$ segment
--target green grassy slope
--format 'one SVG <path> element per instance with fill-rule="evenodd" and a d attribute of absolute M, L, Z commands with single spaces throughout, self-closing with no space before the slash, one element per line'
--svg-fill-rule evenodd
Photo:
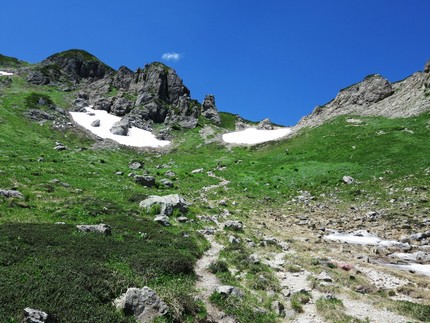
<path fill-rule="evenodd" d="M 180 193 L 193 202 L 189 217 L 205 214 L 219 214 L 221 207 L 211 207 L 200 198 L 203 187 L 219 183 L 218 179 L 206 175 L 207 170 L 230 181 L 227 189 L 219 188 L 207 193 L 208 199 L 216 201 L 226 197 L 239 202 L 239 206 L 231 210 L 235 217 L 247 217 L 251 211 L 269 206 L 283 208 L 289 200 L 305 189 L 321 201 L 334 193 L 341 201 L 340 208 L 378 197 L 382 206 L 397 195 L 389 195 L 389 189 L 403 190 L 406 186 L 428 190 L 429 163 L 430 113 L 407 119 L 361 118 L 365 123 L 353 127 L 343 116 L 315 129 L 306 129 L 298 135 L 285 141 L 264 144 L 253 147 L 226 147 L 218 143 L 205 144 L 199 133 L 199 128 L 185 132 L 175 131 L 174 147 L 166 154 L 139 152 L 129 148 L 93 149 L 93 141 L 76 129 L 53 130 L 50 122 L 41 124 L 24 117 L 32 93 L 46 94 L 55 105 L 65 109 L 73 94 L 59 91 L 52 87 L 30 86 L 17 76 L 12 76 L 13 83 L 0 90 L 0 189 L 19 189 L 26 197 L 22 200 L 0 198 L 0 305 L 0 316 L 11 321 L 19 321 L 22 309 L 27 306 L 44 309 L 57 317 L 59 321 L 79 321 L 97 322 L 103 317 L 113 322 L 130 320 L 115 311 L 110 302 L 128 287 L 148 285 L 155 288 L 171 307 L 170 320 L 195 316 L 202 311 L 192 297 L 192 288 L 195 278 L 191 267 L 207 245 L 195 231 L 201 224 L 177 225 L 167 228 L 154 224 L 151 217 L 138 208 L 138 204 L 145 196 Z M 144 162 L 146 171 L 160 180 L 168 170 L 175 172 L 174 188 L 147 188 L 137 185 L 129 176 L 128 164 L 136 160 Z M 94 224 L 102 222 L 113 226 L 113 236 L 107 237 L 79 234 L 73 224 Z M 234 115 L 222 114 L 223 125 L 230 130 L 234 127 Z M 344 185 L 341 181 L 343 175 L 350 175 L 359 182 L 354 185 Z M 53 150 L 57 140 L 69 148 L 64 151 Z M 429 201 L 422 200 L 420 208 L 429 207 Z M 205 172 L 192 174 L 191 170 L 203 168 Z M 35 108 L 50 111 L 49 107 L 36 105 Z M 55 222 L 67 222 L 61 226 Z M 115 175 L 120 170 L 124 175 Z"/>

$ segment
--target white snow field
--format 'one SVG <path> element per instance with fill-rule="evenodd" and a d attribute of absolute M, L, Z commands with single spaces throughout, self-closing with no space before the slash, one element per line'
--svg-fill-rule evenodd
<path fill-rule="evenodd" d="M 121 120 L 121 117 L 112 115 L 102 110 L 95 110 L 90 107 L 85 108 L 87 112 L 70 112 L 74 121 L 94 134 L 102 138 L 107 138 L 115 141 L 123 145 L 135 147 L 163 147 L 169 145 L 171 141 L 158 140 L 151 132 L 134 127 L 130 128 L 127 136 L 115 135 L 110 132 L 112 125 L 116 122 Z M 100 127 L 95 127 L 91 126 L 91 123 L 96 120 L 100 120 Z"/>
<path fill-rule="evenodd" d="M 247 128 L 247 129 L 240 131 L 224 134 L 222 138 L 224 142 L 234 144 L 247 144 L 249 145 L 262 143 L 279 139 L 287 135 L 291 132 L 291 128 L 282 128 L 271 130 L 262 130 L 254 128 Z"/>
<path fill-rule="evenodd" d="M 330 230 L 333 232 L 323 238 L 326 240 L 329 240 L 346 243 L 362 245 L 373 245 L 377 246 L 378 245 L 388 247 L 393 246 L 404 247 L 408 247 L 409 245 L 398 241 L 390 240 L 383 240 L 377 236 L 370 233 L 365 230 L 359 230 L 352 233 L 341 233 L 334 230 Z"/>
<path fill-rule="evenodd" d="M 2 71 L 0 71 L 0 76 L 8 76 L 15 75 L 13 73 Z"/>

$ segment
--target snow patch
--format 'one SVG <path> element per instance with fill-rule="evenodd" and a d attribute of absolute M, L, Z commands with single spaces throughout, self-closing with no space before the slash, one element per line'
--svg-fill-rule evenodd
<path fill-rule="evenodd" d="M 115 135 L 110 132 L 110 130 L 114 123 L 121 120 L 121 117 L 112 115 L 103 110 L 95 110 L 87 106 L 86 112 L 72 112 L 70 113 L 74 121 L 94 134 L 102 138 L 114 140 L 120 144 L 135 147 L 163 147 L 169 145 L 171 141 L 158 140 L 151 132 L 134 127 L 130 128 L 127 136 Z M 100 127 L 95 127 L 91 126 L 91 123 L 97 119 L 100 120 Z"/>
<path fill-rule="evenodd" d="M 11 76 L 15 74 L 13 73 L 3 71 L 0 71 L 0 76 Z"/>
<path fill-rule="evenodd" d="M 332 233 L 324 237 L 325 240 L 329 240 L 338 242 L 342 242 L 361 245 L 375 245 L 389 247 L 393 246 L 404 247 L 409 247 L 409 245 L 405 243 L 402 243 L 398 241 L 390 240 L 383 240 L 377 236 L 370 233 L 365 230 L 359 230 L 352 233 L 341 233 L 334 230 Z"/>
<path fill-rule="evenodd" d="M 247 128 L 247 129 L 240 131 L 224 134 L 222 137 L 223 141 L 227 143 L 238 144 L 257 144 L 265 142 L 272 141 L 279 139 L 291 133 L 291 128 L 281 128 L 273 130 L 262 130 L 254 128 Z"/>
<path fill-rule="evenodd" d="M 426 264 L 422 264 L 412 263 L 410 264 L 406 264 L 402 265 L 396 264 L 383 264 L 383 265 L 398 269 L 416 273 L 428 276 L 430 276 L 430 265 Z"/>

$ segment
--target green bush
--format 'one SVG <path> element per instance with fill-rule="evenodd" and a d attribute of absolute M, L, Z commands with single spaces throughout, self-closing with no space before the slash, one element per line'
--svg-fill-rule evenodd
<path fill-rule="evenodd" d="M 35 92 L 28 94 L 25 99 L 25 104 L 27 108 L 32 109 L 38 109 L 42 107 L 47 107 L 52 106 L 53 102 L 49 95 L 44 94 L 40 93 L 33 93 Z"/>

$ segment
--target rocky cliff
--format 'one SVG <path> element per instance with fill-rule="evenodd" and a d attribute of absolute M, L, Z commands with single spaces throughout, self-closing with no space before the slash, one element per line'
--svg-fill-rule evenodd
<path fill-rule="evenodd" d="M 185 86 L 182 80 L 173 69 L 161 63 L 155 62 L 138 69 L 134 72 L 123 65 L 116 71 L 91 54 L 81 50 L 70 50 L 50 56 L 40 63 L 30 67 L 26 67 L 21 73 L 27 73 L 27 82 L 38 85 L 56 86 L 65 91 L 77 92 L 77 96 L 73 103 L 72 110 L 78 111 L 90 106 L 100 110 L 104 110 L 114 115 L 123 117 L 122 124 L 129 127 L 133 126 L 151 131 L 154 123 L 166 125 L 161 132 L 161 137 L 166 137 L 171 128 L 192 128 L 196 127 L 200 116 L 213 123 L 220 123 L 220 119 L 213 95 L 208 95 L 202 104 L 191 98 L 190 90 Z"/>
<path fill-rule="evenodd" d="M 423 72 L 418 72 L 399 82 L 391 83 L 380 75 L 376 74 L 370 75 L 360 82 L 342 90 L 338 94 L 335 99 L 322 106 L 317 106 L 310 115 L 303 117 L 293 129 L 296 130 L 306 127 L 312 127 L 320 125 L 331 119 L 341 115 L 372 116 L 382 116 L 391 118 L 400 117 L 407 117 L 417 115 L 426 111 L 430 110 L 430 61 L 426 64 Z"/>

